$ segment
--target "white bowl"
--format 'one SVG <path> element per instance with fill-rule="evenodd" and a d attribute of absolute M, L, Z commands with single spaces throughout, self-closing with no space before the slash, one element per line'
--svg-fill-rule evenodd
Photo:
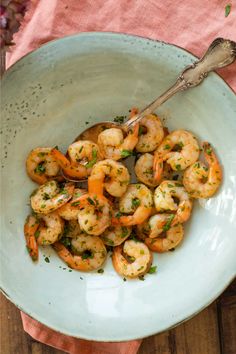
<path fill-rule="evenodd" d="M 2 164 L 1 243 L 1 281 L 3 291 L 7 297 L 26 313 L 51 328 L 71 336 L 101 341 L 118 341 L 144 337 L 167 329 L 194 315 L 214 300 L 225 288 L 235 276 L 236 270 L 236 151 L 235 143 L 236 129 L 236 99 L 234 94 L 221 78 L 213 73 L 198 87 L 178 95 L 162 106 L 158 112 L 170 129 L 183 128 L 193 131 L 198 138 L 212 143 L 220 157 L 224 170 L 224 182 L 216 196 L 211 199 L 196 201 L 191 221 L 186 224 L 184 243 L 173 252 L 154 255 L 154 264 L 158 266 L 158 273 L 145 276 L 145 281 L 136 280 L 124 282 L 115 272 L 109 258 L 104 268 L 105 274 L 70 272 L 50 247 L 41 250 L 39 263 L 33 263 L 27 254 L 23 232 L 24 219 L 29 212 L 29 195 L 35 187 L 25 173 L 25 160 L 29 150 L 37 146 L 56 146 L 65 149 L 82 130 L 94 122 L 111 119 L 118 115 L 125 115 L 132 106 L 143 107 L 171 85 L 181 70 L 197 58 L 182 49 L 162 42 L 122 34 L 102 33 L 84 33 L 51 42 L 25 57 L 10 68 L 3 78 Z M 50 257 L 50 263 L 46 263 L 43 255 Z"/>

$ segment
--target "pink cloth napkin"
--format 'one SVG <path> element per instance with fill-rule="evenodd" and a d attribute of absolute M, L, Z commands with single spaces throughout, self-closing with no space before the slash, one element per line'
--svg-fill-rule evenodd
<path fill-rule="evenodd" d="M 236 2 L 228 0 L 213 0 L 209 1 L 203 0 L 180 0 L 176 1 L 170 0 L 79 0 L 32 0 L 32 4 L 19 31 L 14 38 L 16 44 L 7 55 L 7 66 L 11 65 L 22 56 L 50 40 L 74 33 L 88 31 L 109 31 L 124 32 L 153 38 L 176 44 L 183 47 L 200 56 L 214 38 L 219 37 L 225 37 L 236 41 Z M 22 313 L 22 318 L 24 330 L 37 340 L 72 354 L 134 354 L 138 351 L 141 341 L 114 343 L 91 342 L 70 337 L 60 334 L 48 328 Z M 236 90 L 236 64 L 220 71 L 223 78 Z M 225 18 L 225 5 L 232 3 L 231 13 Z"/>
<path fill-rule="evenodd" d="M 64 352 L 72 354 L 133 354 L 137 352 L 141 343 L 139 340 L 126 342 L 110 343 L 101 342 L 89 341 L 84 340 L 66 336 L 44 326 L 22 312 L 21 314 L 23 325 L 24 330 L 32 337 L 38 341 L 64 351 Z"/>

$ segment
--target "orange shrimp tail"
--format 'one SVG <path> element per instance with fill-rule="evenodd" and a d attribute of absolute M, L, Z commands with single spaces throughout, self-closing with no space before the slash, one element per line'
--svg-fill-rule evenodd
<path fill-rule="evenodd" d="M 137 107 L 133 107 L 132 109 L 131 107 L 130 116 L 129 114 L 129 119 L 133 117 L 137 114 L 138 114 L 139 111 Z"/>
<path fill-rule="evenodd" d="M 51 153 L 57 161 L 61 168 L 63 168 L 63 169 L 68 167 L 69 165 L 70 167 L 70 162 L 66 157 L 65 155 L 55 148 L 53 148 L 51 152 Z"/>
<path fill-rule="evenodd" d="M 157 182 L 158 181 L 161 179 L 163 171 L 163 161 L 161 160 L 160 159 L 157 153 L 154 153 L 153 170 L 154 178 Z"/>
<path fill-rule="evenodd" d="M 146 238 L 145 241 L 145 243 L 151 251 L 159 253 L 164 253 L 165 251 L 163 247 L 163 239 L 159 238 L 155 239 L 150 238 Z"/>
<path fill-rule="evenodd" d="M 39 227 L 39 223 L 37 221 L 35 217 L 31 216 L 29 217 L 28 217 L 24 226 L 24 233 L 26 241 L 26 245 L 30 256 L 33 261 L 37 261 L 38 259 L 38 245 L 36 239 L 35 234 Z"/>
<path fill-rule="evenodd" d="M 111 225 L 118 226 L 116 225 L 121 225 L 120 218 L 114 217 L 112 217 L 111 221 Z"/>
<path fill-rule="evenodd" d="M 41 185 L 45 183 L 49 180 L 45 175 L 38 175 L 34 174 L 34 176 L 30 176 L 31 179 L 35 182 Z"/>
<path fill-rule="evenodd" d="M 98 179 L 94 177 L 90 176 L 88 179 L 88 192 L 94 194 L 103 195 L 103 179 Z"/>

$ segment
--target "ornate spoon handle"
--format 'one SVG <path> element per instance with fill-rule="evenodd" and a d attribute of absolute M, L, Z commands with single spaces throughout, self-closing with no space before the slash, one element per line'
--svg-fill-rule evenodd
<path fill-rule="evenodd" d="M 211 44 L 206 52 L 201 59 L 195 62 L 191 65 L 185 68 L 183 72 L 179 76 L 175 84 L 171 87 L 154 101 L 150 104 L 138 114 L 128 121 L 123 124 L 124 129 L 126 130 L 132 127 L 136 123 L 141 120 L 144 116 L 153 112 L 162 104 L 178 92 L 198 85 L 207 77 L 208 73 L 212 71 L 229 65 L 235 61 L 236 57 L 236 43 L 232 41 L 221 38 L 217 38 Z"/>

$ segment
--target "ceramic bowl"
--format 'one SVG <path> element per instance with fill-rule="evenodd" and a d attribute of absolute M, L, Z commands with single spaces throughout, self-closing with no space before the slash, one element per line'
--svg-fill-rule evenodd
<path fill-rule="evenodd" d="M 154 255 L 154 263 L 158 268 L 157 274 L 145 276 L 145 281 L 135 280 L 125 282 L 115 273 L 109 257 L 105 265 L 103 274 L 70 272 L 50 247 L 41 249 L 39 263 L 33 263 L 27 254 L 23 232 L 24 221 L 29 211 L 29 195 L 36 186 L 26 175 L 25 162 L 28 151 L 37 146 L 58 146 L 64 150 L 82 130 L 95 122 L 112 119 L 116 116 L 125 115 L 132 106 L 143 107 L 169 87 L 182 69 L 196 59 L 193 55 L 173 45 L 129 35 L 108 33 L 84 33 L 48 43 L 20 60 L 7 71 L 2 81 L 2 142 L 1 265 L 1 281 L 3 291 L 8 298 L 26 313 L 49 327 L 66 334 L 76 337 L 101 341 L 118 341 L 144 337 L 163 331 L 194 315 L 213 301 L 225 288 L 235 276 L 236 268 L 236 96 L 219 76 L 213 73 L 198 87 L 177 95 L 161 107 L 158 112 L 170 130 L 182 128 L 192 131 L 199 139 L 211 142 L 220 158 L 224 171 L 224 180 L 219 192 L 212 199 L 196 201 L 191 221 L 186 224 L 184 242 L 173 252 Z M 45 257 L 49 257 L 50 263 L 45 262 Z"/>

